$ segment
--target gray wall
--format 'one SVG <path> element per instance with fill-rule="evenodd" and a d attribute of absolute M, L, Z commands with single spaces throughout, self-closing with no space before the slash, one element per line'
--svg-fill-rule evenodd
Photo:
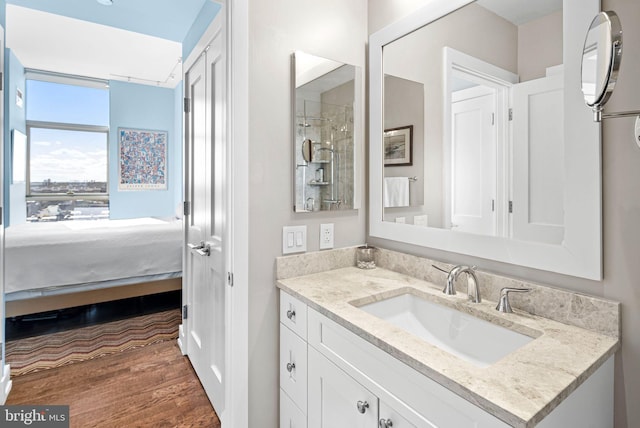
<path fill-rule="evenodd" d="M 563 15 L 562 10 L 536 20 L 518 26 L 518 67 L 517 71 L 522 82 L 544 77 L 547 67 L 559 65 L 563 63 L 563 28 L 562 23 Z"/>
<path fill-rule="evenodd" d="M 637 402 L 640 395 L 640 337 L 638 330 L 640 323 L 640 264 L 637 259 L 640 252 L 640 150 L 634 143 L 632 137 L 633 119 L 610 119 L 603 124 L 603 203 L 604 281 L 592 281 L 539 271 L 431 249 L 401 244 L 391 241 L 376 239 L 368 239 L 371 243 L 393 249 L 454 263 L 467 263 L 476 264 L 489 271 L 530 280 L 622 302 L 622 349 L 616 356 L 615 399 L 615 428 L 634 428 L 640 426 L 640 407 Z M 640 74 L 640 3 L 636 0 L 602 0 L 602 10 L 615 10 L 620 17 L 624 32 L 625 54 L 615 92 L 605 110 L 616 111 L 640 108 L 640 87 L 635 80 Z M 369 0 L 369 30 L 370 34 L 423 5 L 425 0 L 408 0 L 393 2 L 382 0 Z"/>
<path fill-rule="evenodd" d="M 293 169 L 291 55 L 294 50 L 301 50 L 314 55 L 359 66 L 364 74 L 367 33 L 367 0 L 282 0 L 274 2 L 251 0 L 249 6 L 249 119 L 250 123 L 249 136 L 249 231 L 250 241 L 249 264 L 249 426 L 267 428 L 278 427 L 278 295 L 275 286 L 275 257 L 282 255 L 282 227 L 286 225 L 308 225 L 308 251 L 319 250 L 319 223 L 335 223 L 335 248 L 363 244 L 365 237 L 365 210 L 339 212 L 293 213 Z M 358 192 L 364 193 L 364 169 L 358 168 Z M 364 129 L 360 129 L 359 134 L 362 139 Z"/>

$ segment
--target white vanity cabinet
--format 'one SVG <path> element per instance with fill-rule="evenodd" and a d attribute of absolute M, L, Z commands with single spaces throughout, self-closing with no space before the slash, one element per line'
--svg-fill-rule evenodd
<path fill-rule="evenodd" d="M 280 428 L 287 428 L 387 428 L 417 427 L 422 428 L 454 427 L 459 428 L 499 428 L 508 426 L 439 385 L 312 309 L 308 309 L 304 303 L 281 291 L 280 302 Z M 424 391 L 422 383 L 427 383 L 434 391 Z M 470 411 L 480 413 L 477 417 L 469 416 Z"/>
<path fill-rule="evenodd" d="M 525 426 L 521 419 L 507 423 L 446 388 L 448 380 L 445 376 L 437 382 L 401 361 L 394 354 L 394 348 L 383 349 L 366 340 L 281 290 L 280 309 L 281 314 L 280 339 L 280 428 L 402 428 L 407 427 L 430 428 L 507 428 L 511 426 Z M 605 428 L 613 426 L 613 357 L 610 358 L 536 426 L 540 428 L 562 428 L 576 426 Z"/>
<path fill-rule="evenodd" d="M 307 397 L 307 343 L 306 339 L 307 329 L 307 305 L 281 291 L 280 296 L 280 426 L 288 428 L 306 428 Z"/>

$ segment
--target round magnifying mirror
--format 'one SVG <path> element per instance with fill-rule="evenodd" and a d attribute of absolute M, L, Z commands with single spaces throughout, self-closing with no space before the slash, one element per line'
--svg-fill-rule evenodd
<path fill-rule="evenodd" d="M 608 11 L 598 13 L 592 22 L 585 39 L 582 60 L 582 91 L 587 105 L 592 107 L 598 119 L 603 106 L 611 95 L 617 78 L 622 52 L 622 31 L 619 19 L 615 12 Z"/>

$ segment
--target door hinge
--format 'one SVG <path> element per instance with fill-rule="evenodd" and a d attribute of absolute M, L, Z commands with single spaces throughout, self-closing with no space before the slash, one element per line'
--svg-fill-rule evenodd
<path fill-rule="evenodd" d="M 227 274 L 227 282 L 229 286 L 233 286 L 234 284 L 234 280 L 233 273 L 229 272 Z"/>
<path fill-rule="evenodd" d="M 495 199 L 492 199 L 491 204 L 491 211 L 494 212 L 495 212 Z"/>
<path fill-rule="evenodd" d="M 190 98 L 186 97 L 184 99 L 184 113 L 190 113 Z"/>
<path fill-rule="evenodd" d="M 0 207 L 0 225 L 4 224 L 3 217 L 3 207 Z"/>
<path fill-rule="evenodd" d="M 495 125 L 495 113 L 491 113 L 491 124 L 492 126 Z"/>
<path fill-rule="evenodd" d="M 183 215 L 188 216 L 186 215 L 190 215 L 190 205 L 191 205 L 189 201 L 184 201 L 183 204 Z"/>
<path fill-rule="evenodd" d="M 509 213 L 513 213 L 513 201 L 509 201 L 508 206 L 508 211 Z"/>
<path fill-rule="evenodd" d="M 508 115 L 508 120 L 511 121 L 513 120 L 513 109 L 511 108 L 509 108 Z"/>
<path fill-rule="evenodd" d="M 188 319 L 188 307 L 187 305 L 183 305 L 182 312 L 182 318 L 184 319 Z"/>
<path fill-rule="evenodd" d="M 0 72 L 0 90 L 1 92 L 4 88 L 4 73 L 2 72 Z"/>

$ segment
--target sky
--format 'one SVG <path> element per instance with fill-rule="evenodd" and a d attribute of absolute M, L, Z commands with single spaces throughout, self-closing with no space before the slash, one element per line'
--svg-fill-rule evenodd
<path fill-rule="evenodd" d="M 72 131 L 31 127 L 30 169 L 31 182 L 38 182 L 49 179 L 55 182 L 82 181 L 107 181 L 107 165 L 108 133 L 102 132 Z M 40 121 L 105 126 L 109 126 L 109 95 L 108 90 L 28 80 L 26 88 L 27 121 Z"/>

